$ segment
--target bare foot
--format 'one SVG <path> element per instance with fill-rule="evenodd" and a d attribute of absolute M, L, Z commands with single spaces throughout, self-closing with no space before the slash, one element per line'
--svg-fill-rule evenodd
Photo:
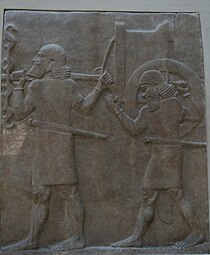
<path fill-rule="evenodd" d="M 85 240 L 83 239 L 76 239 L 75 237 L 71 237 L 73 238 L 68 239 L 53 245 L 49 246 L 50 249 L 54 251 L 67 251 L 77 249 L 81 249 L 85 247 Z"/>
<path fill-rule="evenodd" d="M 112 247 L 141 247 L 142 245 L 142 240 L 140 238 L 133 235 L 130 237 L 125 239 L 111 244 Z"/>
<path fill-rule="evenodd" d="M 3 247 L 1 247 L 1 251 L 7 251 L 28 250 L 33 250 L 38 248 L 37 242 L 33 242 L 29 239 L 25 239 L 21 241 L 17 243 L 16 243 Z"/>
<path fill-rule="evenodd" d="M 182 249 L 180 248 L 185 248 L 190 247 L 203 243 L 205 240 L 205 235 L 202 233 L 193 233 L 191 234 L 185 239 L 179 242 L 175 243 L 175 245 L 176 247 Z"/>

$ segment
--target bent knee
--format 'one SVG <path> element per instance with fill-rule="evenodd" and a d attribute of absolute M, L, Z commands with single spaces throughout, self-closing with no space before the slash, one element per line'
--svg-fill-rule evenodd
<path fill-rule="evenodd" d="M 143 205 L 147 207 L 148 206 L 152 205 L 157 199 L 158 195 L 158 191 L 156 190 L 144 190 L 143 193 Z"/>
<path fill-rule="evenodd" d="M 144 217 L 144 221 L 147 223 L 151 223 L 153 219 L 154 215 L 154 209 L 150 207 L 149 206 L 146 210 L 145 208 Z"/>
<path fill-rule="evenodd" d="M 62 198 L 65 199 L 70 198 L 68 197 L 73 197 L 77 196 L 78 193 L 79 195 L 79 189 L 78 184 L 68 184 L 66 185 L 62 185 L 61 188 Z"/>
<path fill-rule="evenodd" d="M 168 190 L 168 193 L 171 198 L 182 198 L 183 194 L 183 193 L 182 189 L 178 188 L 172 188 Z"/>
<path fill-rule="evenodd" d="M 45 203 L 43 202 L 48 202 L 50 198 L 51 192 L 51 188 L 48 186 L 41 185 L 39 186 L 34 186 L 33 189 L 33 196 L 35 201 L 38 202 Z"/>

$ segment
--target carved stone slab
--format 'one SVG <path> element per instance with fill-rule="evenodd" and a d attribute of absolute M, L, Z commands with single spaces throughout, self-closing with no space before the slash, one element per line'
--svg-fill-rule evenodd
<path fill-rule="evenodd" d="M 138 13 L 104 12 L 64 12 L 7 10 L 4 16 L 4 28 L 2 56 L 2 112 L 1 157 L 0 238 L 1 254 L 73 254 L 161 254 L 208 253 L 208 193 L 206 147 L 205 92 L 201 29 L 199 13 Z"/>

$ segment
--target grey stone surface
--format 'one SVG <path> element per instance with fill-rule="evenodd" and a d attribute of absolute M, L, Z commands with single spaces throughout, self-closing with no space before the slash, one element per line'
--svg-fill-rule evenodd
<path fill-rule="evenodd" d="M 209 244 L 207 243 L 205 244 L 199 245 L 196 247 L 185 249 L 177 249 L 173 247 L 168 247 L 146 248 L 148 247 L 142 248 L 121 248 L 101 247 L 95 247 L 85 248 L 84 250 L 80 251 L 79 250 L 71 252 L 64 252 L 63 255 L 90 255 L 105 255 L 110 255 L 121 254 L 125 255 L 136 254 L 134 255 L 143 254 L 187 254 L 185 253 L 192 254 L 209 254 Z"/>
<path fill-rule="evenodd" d="M 6 115 L 3 119 L 2 147 L 1 196 L 1 246 L 22 240 L 28 235 L 33 219 L 31 212 L 33 205 L 33 191 L 37 184 L 44 185 L 49 205 L 49 219 L 44 213 L 41 233 L 39 237 L 38 247 L 44 247 L 68 238 L 73 228 L 74 217 L 66 211 L 70 207 L 73 211 L 72 202 L 68 205 L 68 199 L 63 197 L 69 189 L 63 190 L 62 185 L 76 183 L 80 186 L 69 188 L 77 198 L 81 193 L 82 203 L 77 201 L 80 212 L 84 206 L 84 234 L 87 246 L 98 246 L 109 245 L 132 235 L 139 209 L 142 203 L 144 186 L 143 177 L 148 175 L 147 165 L 150 159 L 152 146 L 145 143 L 144 137 L 158 134 L 153 130 L 154 122 L 150 122 L 148 130 L 144 135 L 133 136 L 132 132 L 124 128 L 127 122 L 121 124 L 117 119 L 123 109 L 134 120 L 145 103 L 139 88 L 139 80 L 146 71 L 160 70 L 166 84 L 173 84 L 177 90 L 180 103 L 189 109 L 184 114 L 196 115 L 196 107 L 199 112 L 198 120 L 188 121 L 184 120 L 177 136 L 177 128 L 167 126 L 175 117 L 182 114 L 172 106 L 163 106 L 162 112 L 155 107 L 156 113 L 162 115 L 159 119 L 170 134 L 166 139 L 175 139 L 169 142 L 176 144 L 176 140 L 193 141 L 190 146 L 183 145 L 182 159 L 176 156 L 174 161 L 163 157 L 161 177 L 156 172 L 153 177 L 153 182 L 161 181 L 167 169 L 163 165 L 180 162 L 180 166 L 174 167 L 176 173 L 170 173 L 165 186 L 149 187 L 149 190 L 158 190 L 158 198 L 154 197 L 156 204 L 154 219 L 145 234 L 143 241 L 143 246 L 161 246 L 182 240 L 191 233 L 188 224 L 196 231 L 199 224 L 208 239 L 208 212 L 206 150 L 205 145 L 200 145 L 195 142 L 205 143 L 205 118 L 203 57 L 199 15 L 195 13 L 147 13 L 63 12 L 6 11 L 4 20 L 5 34 L 5 41 L 9 43 L 3 51 L 3 81 L 7 77 L 9 72 L 25 69 L 30 73 L 33 58 L 42 47 L 51 43 L 61 45 L 67 54 L 67 65 L 72 68 L 71 78 L 76 81 L 76 93 L 64 88 L 63 77 L 53 76 L 53 69 L 49 69 L 51 73 L 45 80 L 33 81 L 32 89 L 42 85 L 55 88 L 41 95 L 37 90 L 33 96 L 28 96 L 31 101 L 35 100 L 35 115 L 28 116 L 54 125 L 46 128 L 52 128 L 57 132 L 66 132 L 69 126 L 95 133 L 75 136 L 71 145 L 65 145 L 65 135 L 60 133 L 55 136 L 47 135 L 42 123 L 25 120 L 12 127 L 16 115 L 9 116 L 11 110 L 20 106 L 20 95 L 24 80 L 24 74 L 19 82 L 21 75 L 16 79 L 14 74 L 10 79 L 12 93 L 6 105 L 7 93 L 2 100 Z M 187 210 L 183 219 L 180 213 L 180 207 L 173 202 L 173 195 L 177 192 L 166 192 L 171 188 L 180 188 L 191 202 L 187 205 L 196 209 L 196 216 L 189 215 L 193 210 Z M 87 248 L 82 251 L 75 251 L 76 254 L 114 254 L 119 251 L 123 254 L 142 252 L 154 253 L 149 249 Z M 114 105 L 110 96 L 107 104 L 112 103 L 117 118 L 107 109 L 104 95 L 106 88 L 114 95 L 119 96 L 119 105 Z M 81 115 L 88 112 L 79 109 L 80 105 L 73 107 L 81 97 L 86 98 L 86 104 L 93 104 L 89 116 Z M 29 80 L 27 79 L 22 98 L 30 93 Z M 193 102 L 194 108 L 184 102 L 184 97 L 189 95 Z M 103 71 L 109 72 L 101 78 L 103 85 L 98 80 L 103 72 L 95 69 L 102 66 Z M 206 249 L 205 245 L 192 248 L 198 253 Z M 92 139 L 90 135 L 98 136 L 105 135 L 109 139 Z M 70 168 L 75 168 L 74 174 L 62 175 Z M 162 247 L 168 254 L 177 250 Z M 9 86 L 5 87 L 5 80 L 3 82 L 3 92 L 8 92 Z M 165 148 L 165 155 L 170 154 L 170 149 Z M 56 166 L 61 161 L 66 168 Z M 68 74 L 68 69 L 64 69 L 64 75 Z M 176 97 L 175 92 L 168 96 Z M 115 32 L 115 41 L 111 40 Z M 73 86 L 73 82 L 69 82 L 69 87 Z M 58 79 L 61 86 L 57 88 Z M 48 105 L 43 104 L 47 99 Z M 43 173 L 50 173 L 47 177 Z M 36 193 L 41 191 L 35 188 Z M 35 159 L 36 169 L 33 163 Z M 44 107 L 47 112 L 43 113 Z M 176 148 L 178 154 L 181 152 Z"/>
<path fill-rule="evenodd" d="M 15 252 L 15 255 L 69 255 L 116 255 L 121 254 L 126 255 L 135 254 L 133 255 L 146 254 L 209 254 L 209 243 L 205 243 L 195 247 L 184 249 L 178 249 L 174 247 L 170 246 L 161 247 L 157 247 L 133 248 L 114 248 L 107 246 L 88 247 L 86 248 L 72 251 L 62 252 L 53 252 L 47 249 L 40 249 L 36 251 L 20 251 Z M 0 253 L 0 254 L 5 255 L 13 255 L 14 251 L 12 252 L 6 252 Z"/>

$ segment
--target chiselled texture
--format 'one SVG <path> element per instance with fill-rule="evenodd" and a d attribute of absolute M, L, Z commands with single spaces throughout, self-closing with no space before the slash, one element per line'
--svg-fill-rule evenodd
<path fill-rule="evenodd" d="M 146 13 L 15 11 L 5 11 L 4 24 L 2 71 L 2 123 L 1 148 L 1 252 L 5 254 L 95 254 L 153 254 L 208 253 L 208 212 L 206 148 L 204 79 L 201 31 L 199 13 Z"/>

